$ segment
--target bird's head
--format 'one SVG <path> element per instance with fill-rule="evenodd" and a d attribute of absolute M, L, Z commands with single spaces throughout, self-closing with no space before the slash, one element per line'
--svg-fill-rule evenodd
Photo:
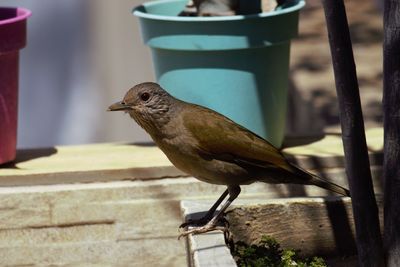
<path fill-rule="evenodd" d="M 156 83 L 146 82 L 134 86 L 127 92 L 122 101 L 112 104 L 108 109 L 108 111 L 124 111 L 130 115 L 136 122 L 148 132 L 166 123 L 169 119 L 168 112 L 170 109 L 172 103 L 175 99 Z"/>

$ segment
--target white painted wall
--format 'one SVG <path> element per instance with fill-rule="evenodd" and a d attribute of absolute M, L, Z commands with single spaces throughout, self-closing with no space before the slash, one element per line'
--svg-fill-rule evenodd
<path fill-rule="evenodd" d="M 57 1 L 47 0 L 23 0 L 17 1 L 3 0 L 0 6 L 19 6 L 29 8 L 33 13 L 28 22 L 28 46 L 21 52 L 20 65 L 20 94 L 18 147 L 37 147 L 70 144 L 119 141 L 140 142 L 150 140 L 140 128 L 123 114 L 106 112 L 108 105 L 121 99 L 127 90 L 136 83 L 154 80 L 149 49 L 143 45 L 140 35 L 138 21 L 131 13 L 132 8 L 144 1 L 136 0 L 120 0 L 116 1 L 98 0 L 61 0 Z"/>

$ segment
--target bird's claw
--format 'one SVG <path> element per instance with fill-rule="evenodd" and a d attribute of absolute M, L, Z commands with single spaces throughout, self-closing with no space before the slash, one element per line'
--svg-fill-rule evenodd
<path fill-rule="evenodd" d="M 202 217 L 204 218 L 196 219 L 190 219 L 180 225 L 179 228 L 185 228 L 189 226 L 203 226 L 207 224 L 210 220 L 212 218 L 208 218 Z"/>
<path fill-rule="evenodd" d="M 203 226 L 210 222 L 210 221 L 212 218 L 207 217 L 203 217 L 199 219 L 190 219 L 180 225 L 179 228 L 185 228 L 190 226 L 194 227 Z M 218 220 L 219 225 L 220 224 L 222 224 L 226 226 L 227 227 L 229 227 L 229 223 L 224 216 Z"/>
<path fill-rule="evenodd" d="M 218 230 L 225 232 L 227 231 L 227 227 L 223 226 L 219 226 L 206 224 L 206 225 L 198 227 L 194 227 L 188 230 L 184 231 L 178 236 L 178 240 L 183 237 L 185 237 L 189 235 L 190 234 L 196 235 L 205 233 Z"/>
<path fill-rule="evenodd" d="M 191 234 L 196 235 L 205 233 L 217 230 L 219 230 L 225 233 L 228 231 L 229 226 L 229 222 L 223 217 L 217 221 L 217 222 L 213 220 L 209 221 L 201 226 L 196 225 L 187 230 L 182 232 L 178 237 L 178 241 L 181 237 L 185 237 Z M 194 224 L 189 223 L 195 221 L 195 223 L 199 223 L 200 221 L 205 222 L 204 218 L 203 218 L 199 220 L 189 220 L 188 222 L 181 224 L 185 226 L 181 227 L 179 228 L 181 228 L 192 225 Z"/>

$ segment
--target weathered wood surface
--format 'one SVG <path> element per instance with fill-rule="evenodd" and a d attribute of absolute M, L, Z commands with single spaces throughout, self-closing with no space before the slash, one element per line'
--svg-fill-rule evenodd
<path fill-rule="evenodd" d="M 338 97 L 340 112 L 340 119 L 342 131 L 342 137 L 345 154 L 345 167 L 351 193 L 356 231 L 356 242 L 360 266 L 384 266 L 382 240 L 379 225 L 378 211 L 374 193 L 366 142 L 364 124 L 360 100 L 359 90 L 352 47 L 345 8 L 343 0 L 322 0 L 323 4 L 328 32 L 335 78 L 336 89 Z"/>
<path fill-rule="evenodd" d="M 399 196 L 400 188 L 400 1 L 384 0 L 384 96 L 383 100 L 384 112 L 385 147 L 384 152 L 384 170 L 385 192 L 385 229 L 384 242 L 386 262 L 389 267 L 400 266 L 400 200 Z"/>
<path fill-rule="evenodd" d="M 211 185 L 192 178 L 175 178 L 138 181 L 119 181 L 98 183 L 5 187 L 0 187 L 0 266 L 38 266 L 42 267 L 89 266 L 168 266 L 181 267 L 186 266 L 185 242 L 177 240 L 179 226 L 183 221 L 179 208 L 181 199 L 191 199 L 196 202 L 205 199 L 211 203 L 225 190 L 224 186 Z M 314 186 L 299 186 L 271 185 L 260 183 L 244 186 L 239 200 L 249 199 L 253 203 L 257 203 L 257 199 L 262 199 L 309 195 L 320 197 L 331 193 Z M 333 169 L 331 174 L 332 180 L 338 183 L 343 183 L 343 172 Z"/>
<path fill-rule="evenodd" d="M 158 179 L 166 177 L 181 177 L 185 175 L 174 167 L 157 147 L 150 145 L 104 144 L 94 145 L 65 146 L 43 149 L 35 149 L 19 150 L 16 163 L 0 166 L 0 186 L 27 185 L 52 184 L 64 184 L 82 182 L 94 182 L 120 180 L 139 180 Z M 319 170 L 329 168 L 343 167 L 343 149 L 339 133 L 326 134 L 322 139 L 312 143 L 307 139 L 300 138 L 287 140 L 291 147 L 287 147 L 283 151 L 291 161 L 295 162 L 304 168 Z M 381 128 L 374 128 L 367 131 L 368 145 L 372 165 L 382 165 L 383 133 Z"/>
<path fill-rule="evenodd" d="M 199 191 L 211 194 L 219 194 L 218 188 L 202 188 L 200 183 L 195 184 L 192 179 L 168 179 L 149 181 L 130 181 L 84 184 L 58 186 L 54 185 L 4 188 L 0 188 L 0 266 L 52 266 L 56 267 L 67 266 L 167 266 L 185 266 L 186 262 L 184 242 L 177 242 L 177 227 L 181 222 L 179 211 L 179 199 L 191 191 L 198 197 Z"/>
<path fill-rule="evenodd" d="M 235 242 L 240 240 L 249 244 L 258 243 L 263 234 L 271 235 L 279 241 L 283 247 L 301 250 L 301 253 L 306 256 L 319 255 L 329 256 L 348 255 L 356 255 L 356 250 L 354 236 L 355 236 L 353 215 L 350 198 L 336 197 L 329 197 L 327 198 L 299 198 L 266 200 L 258 202 L 252 202 L 245 201 L 243 205 L 235 204 L 227 216 Z M 381 220 L 383 220 L 383 210 L 381 210 L 380 215 Z M 381 199 L 378 204 L 382 204 Z"/>
<path fill-rule="evenodd" d="M 164 154 L 154 145 L 105 144 L 104 144 L 93 144 L 95 145 L 63 146 L 51 148 L 18 150 L 16 162 L 6 165 L 0 166 L 0 186 L 24 185 L 35 184 L 56 184 L 69 183 L 102 181 L 123 180 L 127 179 L 134 180 L 139 180 L 154 179 L 166 177 L 178 177 L 187 176 L 172 165 Z"/>
<path fill-rule="evenodd" d="M 186 259 L 183 241 L 177 241 L 178 226 L 182 221 L 178 203 L 183 199 L 209 199 L 213 201 L 224 191 L 225 187 L 204 183 L 189 177 L 168 178 L 154 174 L 157 166 L 173 167 L 156 147 L 134 147 L 127 145 L 104 144 L 99 145 L 77 146 L 56 148 L 58 152 L 44 157 L 42 150 L 23 151 L 26 156 L 12 168 L 0 168 L 0 181 L 18 184 L 19 186 L 0 186 L 0 266 L 97 266 L 186 266 Z M 343 159 L 340 155 L 340 135 L 335 134 L 312 144 L 292 147 L 285 150 L 302 163 L 309 164 L 325 174 L 327 178 L 336 183 L 346 186 L 343 168 L 332 167 L 342 165 Z M 290 185 L 269 185 L 262 182 L 243 187 L 240 200 L 249 199 L 329 195 L 330 192 L 314 186 Z M 371 157 L 378 159 L 382 145 L 382 130 L 376 129 L 368 132 Z M 374 168 L 375 183 L 377 191 L 381 189 L 380 178 L 380 167 L 378 163 Z M 136 168 L 143 168 L 149 174 L 148 179 L 137 179 Z M 86 177 L 87 168 L 93 172 L 92 183 L 77 183 Z M 126 181 L 119 181 L 126 178 L 123 174 L 127 169 L 132 172 Z M 102 176 L 105 169 L 113 173 L 113 177 Z M 324 168 L 314 162 L 322 162 L 333 168 Z M 57 184 L 39 185 L 44 182 Z M 95 182 L 104 178 L 107 182 Z"/>
<path fill-rule="evenodd" d="M 230 224 L 230 232 L 234 242 L 241 241 L 251 244 L 258 243 L 262 235 L 268 235 L 274 237 L 281 244 L 283 248 L 300 250 L 301 256 L 323 256 L 331 266 L 357 266 L 355 239 L 355 230 L 351 203 L 351 199 L 346 197 L 324 197 L 306 198 L 257 199 L 239 199 L 229 210 L 226 217 Z M 189 235 L 187 243 L 190 263 L 195 267 L 226 266 L 222 264 L 234 260 L 224 244 L 222 232 L 216 232 L 205 237 Z M 181 206 L 183 215 L 192 218 L 201 217 L 202 212 L 212 205 L 212 201 L 182 201 Z M 383 203 L 382 198 L 378 198 L 378 202 L 381 209 Z M 215 260 L 213 254 L 218 254 L 221 258 Z M 383 220 L 383 212 L 380 208 L 380 219 Z"/>

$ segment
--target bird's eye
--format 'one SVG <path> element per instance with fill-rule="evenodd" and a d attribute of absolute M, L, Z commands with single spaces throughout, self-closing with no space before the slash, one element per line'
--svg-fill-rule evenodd
<path fill-rule="evenodd" d="M 145 92 L 140 95 L 140 99 L 143 101 L 147 101 L 150 97 L 150 94 L 146 92 Z"/>

